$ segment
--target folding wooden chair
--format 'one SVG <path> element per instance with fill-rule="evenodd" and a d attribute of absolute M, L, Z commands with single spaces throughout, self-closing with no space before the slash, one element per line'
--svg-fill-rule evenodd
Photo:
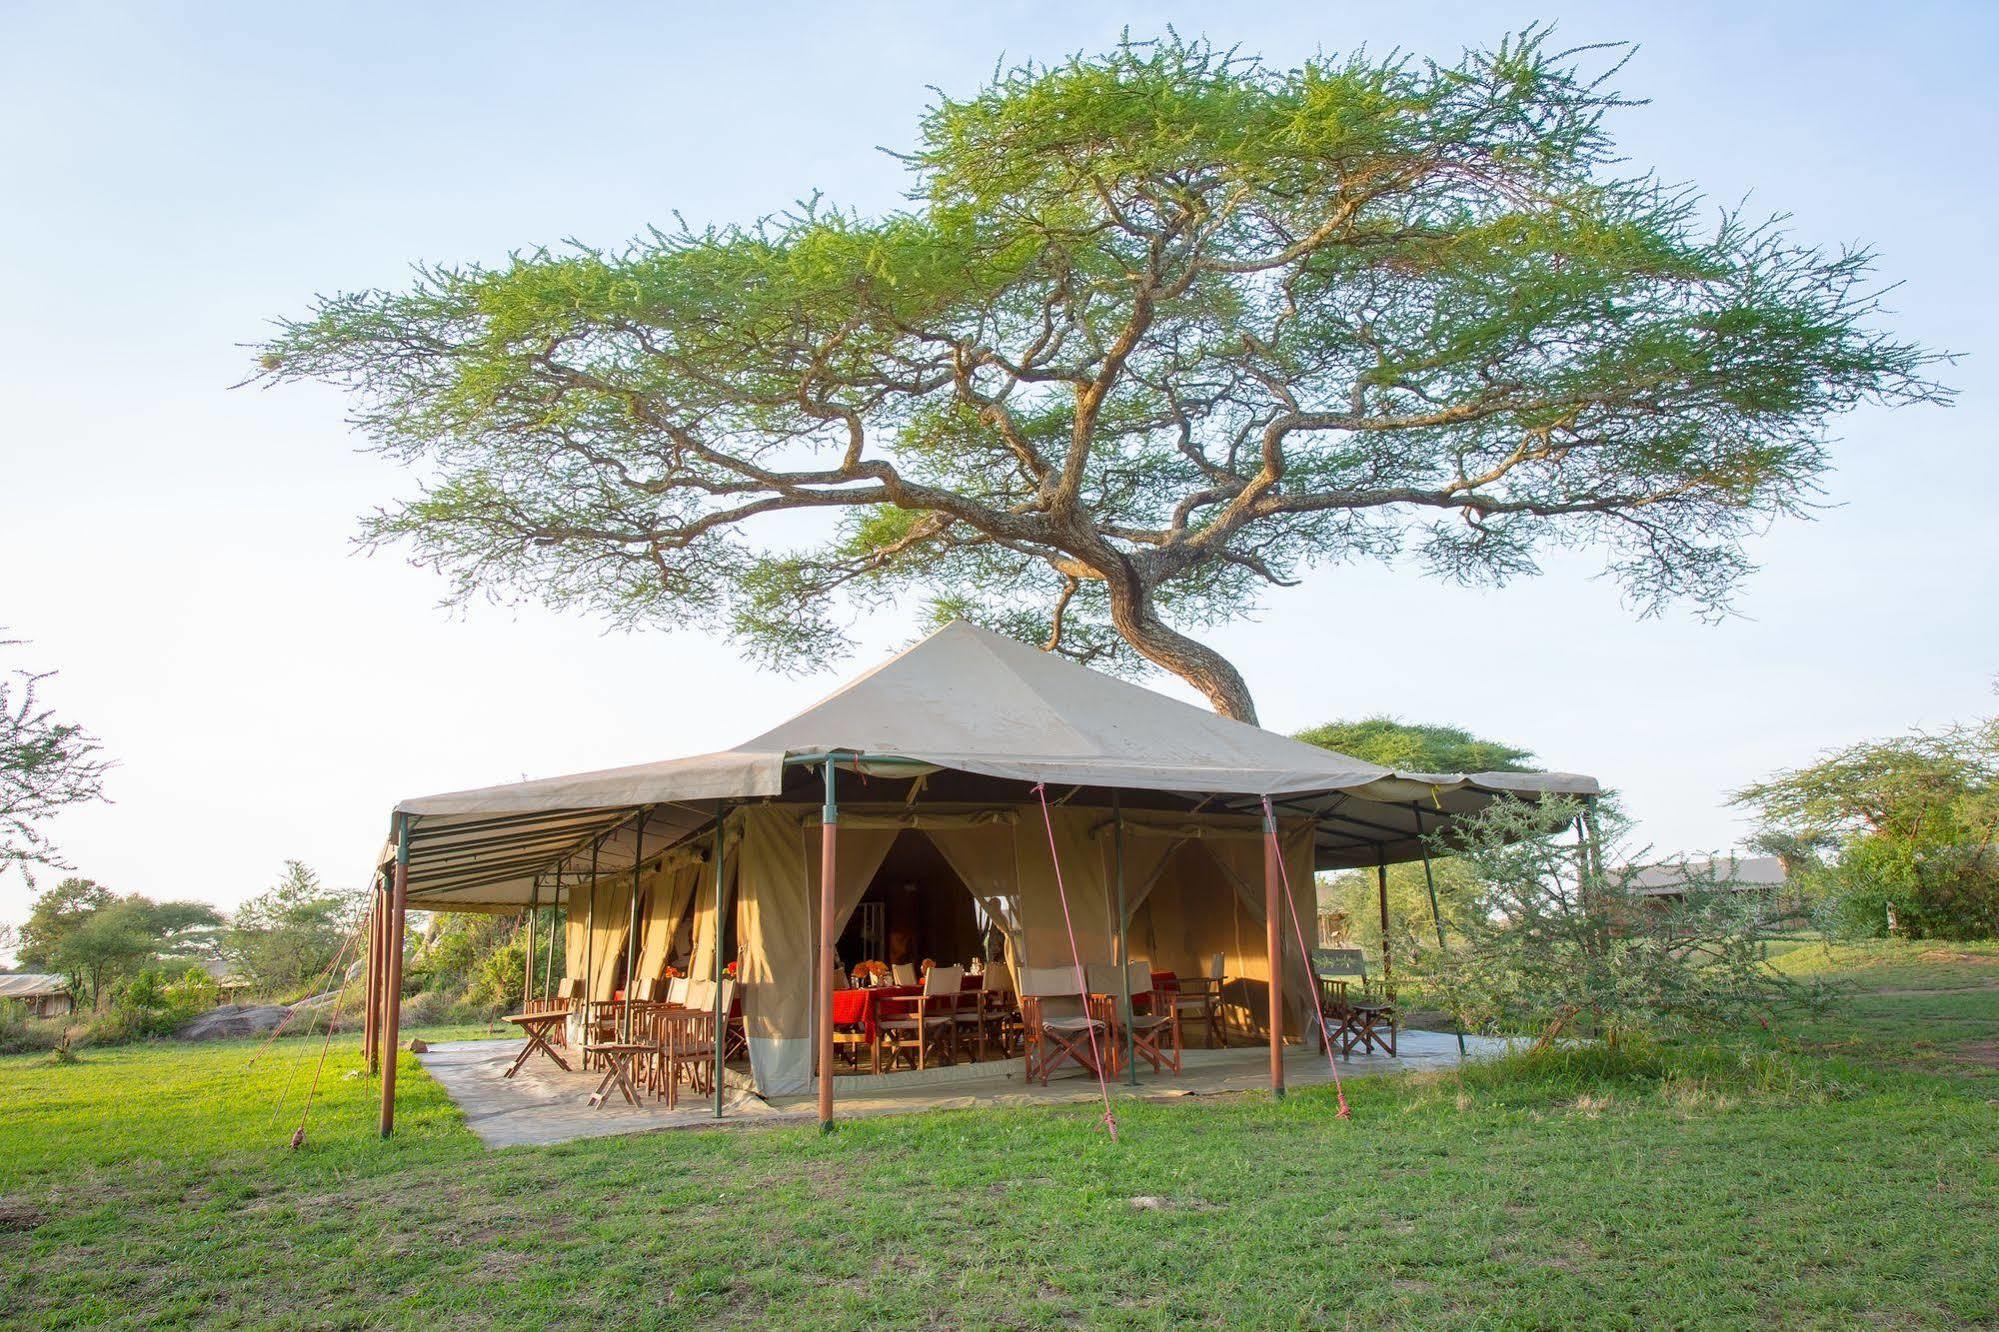
<path fill-rule="evenodd" d="M 1117 966 L 1093 964 L 1087 968 L 1089 989 L 1112 1024 L 1105 1059 L 1116 1073 L 1124 1073 L 1125 1035 L 1129 1028 L 1133 1057 L 1149 1063 L 1156 1072 L 1181 1072 L 1181 1030 L 1177 1011 L 1169 993 L 1153 989 L 1151 964 L 1145 961 L 1135 961 L 1128 965 L 1122 980 Z M 1124 988 L 1128 983 L 1131 997 L 1130 1009 L 1126 1009 Z"/>
<path fill-rule="evenodd" d="M 913 998 L 889 999 L 888 1003 L 912 1006 L 912 1011 L 883 1019 L 878 1024 L 892 1070 L 897 1058 L 913 1054 L 915 1068 L 925 1069 L 929 1051 L 938 1050 L 947 1064 L 955 1061 L 957 1018 L 961 1003 L 963 967 L 934 966 L 924 979 L 922 994 Z"/>
<path fill-rule="evenodd" d="M 1212 956 L 1206 976 L 1188 977 L 1176 976 L 1171 999 L 1177 1014 L 1193 1016 L 1206 1030 L 1209 1046 L 1226 1048 L 1229 1044 L 1226 1017 L 1223 1006 L 1225 954 L 1217 953 Z"/>
<path fill-rule="evenodd" d="M 685 1007 L 661 1010 L 657 1013 L 660 1070 L 657 1081 L 669 1108 L 677 1106 L 679 1089 L 684 1086 L 697 1095 L 713 1091 L 716 983 L 710 980 L 694 980 L 684 989 Z M 724 981 L 723 1004 L 733 1003 L 734 981 Z"/>
<path fill-rule="evenodd" d="M 1399 1016 L 1393 984 L 1367 978 L 1365 952 L 1359 948 L 1313 950 L 1313 971 L 1326 1012 L 1327 1044 L 1336 1045 L 1342 1058 L 1348 1058 L 1357 1046 L 1364 1054 L 1379 1050 L 1395 1056 L 1399 1032 Z"/>
<path fill-rule="evenodd" d="M 1024 967 L 1020 979 L 1025 1079 L 1047 1085 L 1051 1073 L 1066 1059 L 1093 1073 L 1102 1072 L 1091 1046 L 1108 1040 L 1109 1024 L 1097 1015 L 1088 995 L 1079 987 L 1074 967 Z"/>

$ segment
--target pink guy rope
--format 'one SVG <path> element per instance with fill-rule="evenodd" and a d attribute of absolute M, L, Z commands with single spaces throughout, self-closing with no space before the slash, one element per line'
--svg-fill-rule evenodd
<path fill-rule="evenodd" d="M 1096 1022 L 1088 1017 L 1088 989 L 1073 929 L 1044 784 L 1038 783 L 1033 788 L 1040 800 L 1056 880 L 1074 965 L 1079 994 L 1083 997 L 1093 1062 L 1104 1104 L 1103 1118 L 1112 1143 L 1117 1143 L 1117 1129 L 1104 1075 L 1102 1055 L 1097 1042 Z"/>
<path fill-rule="evenodd" d="M 1311 953 L 1306 946 L 1282 848 L 1278 843 L 1274 816 L 1268 796 L 1262 802 L 1266 820 L 1267 835 L 1276 846 L 1276 858 L 1294 932 L 1309 973 Z M 1338 1105 L 1337 1118 L 1351 1119 L 1350 1107 L 1345 1099 L 1340 1073 L 1332 1048 L 1332 1040 L 1315 977 L 1310 989 L 1319 1024 L 1319 1030 L 1334 1080 Z"/>

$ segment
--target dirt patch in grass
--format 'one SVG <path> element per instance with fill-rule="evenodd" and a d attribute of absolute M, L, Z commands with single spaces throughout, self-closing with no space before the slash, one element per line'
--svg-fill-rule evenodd
<path fill-rule="evenodd" d="M 1975 1041 L 1958 1046 L 1947 1052 L 1946 1057 L 1955 1063 L 1999 1070 L 1999 1041 Z"/>
<path fill-rule="evenodd" d="M 1976 984 L 1908 989 L 1896 988 L 1870 990 L 1863 996 L 1867 998 L 1927 998 L 1940 995 L 1982 993 L 1999 990 L 1999 977 L 1991 981 Z"/>
<path fill-rule="evenodd" d="M 0 1234 L 26 1233 L 39 1227 L 48 1217 L 47 1210 L 41 1206 L 23 1201 L 0 1199 Z"/>

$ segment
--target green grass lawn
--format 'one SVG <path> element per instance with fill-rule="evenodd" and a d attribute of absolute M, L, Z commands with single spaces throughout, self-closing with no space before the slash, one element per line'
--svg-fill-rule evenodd
<path fill-rule="evenodd" d="M 0 1060 L 0 1319 L 11 1325 L 604 1325 L 650 1327 L 1057 1326 L 1961 1326 L 1999 1322 L 1999 1107 L 1981 1078 L 1870 1053 L 1867 1032 L 1933 1025 L 1969 1042 L 1999 1036 L 1999 1016 L 1978 998 L 1999 967 L 1990 950 L 1953 962 L 1886 950 L 1807 965 L 1877 992 L 1781 1038 L 1828 1055 L 1764 1049 L 1608 1055 L 1580 1051 L 1450 1075 L 1356 1083 L 1349 1123 L 1320 1091 L 1127 1106 L 1113 1147 L 1084 1110 L 1025 1108 L 854 1121 L 829 1138 L 804 1128 L 678 1132 L 487 1152 L 437 1089 L 406 1056 L 398 1134 L 386 1144 L 373 1137 L 373 1090 L 349 1045 L 336 1044 L 304 1148 L 292 1152 L 302 1042 L 245 1069 L 254 1045 L 128 1047 L 54 1067 L 36 1056 Z M 1932 1008 L 1902 1006 L 1908 990 L 1930 991 Z M 288 1076 L 291 1114 L 273 1113 Z"/>

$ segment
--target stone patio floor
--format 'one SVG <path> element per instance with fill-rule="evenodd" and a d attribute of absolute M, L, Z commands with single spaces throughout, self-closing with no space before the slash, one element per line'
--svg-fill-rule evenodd
<path fill-rule="evenodd" d="M 683 1096 L 676 1110 L 650 1098 L 636 1108 L 617 1096 L 595 1110 L 586 1103 L 601 1074 L 561 1070 L 545 1058 L 531 1059 L 512 1080 L 501 1076 L 523 1044 L 517 1040 L 474 1040 L 437 1043 L 416 1058 L 466 1116 L 469 1128 L 490 1147 L 555 1144 L 590 1137 L 679 1128 L 705 1128 L 808 1123 L 817 1117 L 812 1093 L 762 1098 L 743 1085 L 725 1085 L 723 1117 L 716 1119 L 712 1097 Z M 836 1118 L 991 1106 L 1092 1101 L 1100 1096 L 1096 1080 L 1084 1071 L 1066 1067 L 1045 1087 L 1024 1082 L 1019 1058 L 879 1075 L 838 1075 L 835 1080 Z M 1142 1065 L 1139 1085 L 1112 1083 L 1113 1095 L 1158 1100 L 1256 1090 L 1268 1087 L 1268 1054 L 1265 1046 L 1185 1050 L 1183 1074 L 1155 1076 Z M 1400 1033 L 1398 1056 L 1360 1055 L 1339 1062 L 1342 1079 L 1453 1066 L 1460 1060 L 1454 1035 L 1408 1028 Z M 1291 1046 L 1284 1061 L 1287 1086 L 1319 1085 L 1333 1080 L 1323 1053 Z M 1467 1036 L 1467 1057 L 1475 1059 L 1504 1052 L 1506 1041 Z M 731 1069 L 731 1084 L 746 1075 Z"/>

